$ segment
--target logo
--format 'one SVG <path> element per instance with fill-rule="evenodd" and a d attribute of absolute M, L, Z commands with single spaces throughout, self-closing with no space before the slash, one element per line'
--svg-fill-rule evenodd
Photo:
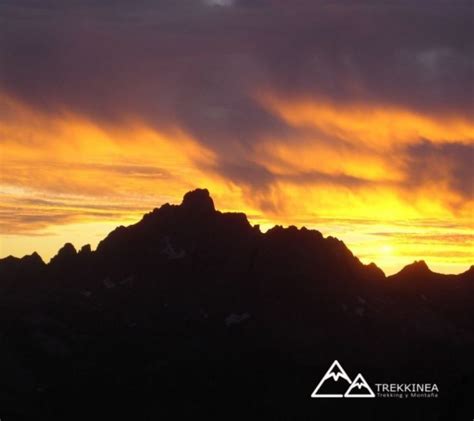
<path fill-rule="evenodd" d="M 359 373 L 354 380 L 344 395 L 347 399 L 348 397 L 353 398 L 372 398 L 376 396 L 362 375 Z"/>
<path fill-rule="evenodd" d="M 311 396 L 313 398 L 372 398 L 376 396 L 360 372 L 358 373 L 353 382 L 337 360 L 335 360 L 316 387 Z"/>
<path fill-rule="evenodd" d="M 439 391 L 438 387 L 436 383 L 375 383 L 377 393 L 376 395 L 361 373 L 358 373 L 353 381 L 336 359 L 331 365 L 312 393 L 310 398 L 409 398 L 437 398 Z"/>

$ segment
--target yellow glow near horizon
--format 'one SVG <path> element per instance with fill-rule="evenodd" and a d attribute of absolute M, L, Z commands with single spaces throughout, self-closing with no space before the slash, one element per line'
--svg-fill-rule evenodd
<path fill-rule="evenodd" d="M 384 255 L 393 255 L 394 249 L 394 247 L 388 244 L 383 244 L 380 249 L 380 253 Z"/>
<path fill-rule="evenodd" d="M 306 226 L 340 238 L 363 263 L 374 262 L 389 274 L 416 260 L 425 259 L 434 271 L 457 273 L 467 270 L 473 259 L 473 199 L 460 197 L 443 179 L 411 189 L 401 187 L 404 180 L 403 157 L 397 153 L 399 146 L 425 138 L 435 142 L 473 142 L 474 124 L 465 121 L 437 120 L 403 110 L 343 107 L 305 101 L 286 102 L 267 96 L 261 101 L 276 115 L 294 127 L 316 129 L 290 142 L 285 138 L 263 138 L 254 144 L 247 157 L 276 176 L 275 182 L 261 190 L 233 182 L 212 169 L 219 159 L 216 153 L 177 126 L 158 130 L 137 119 L 129 118 L 119 126 L 99 124 L 80 116 L 67 113 L 53 116 L 38 112 L 0 95 L 0 104 L 12 111 L 9 118 L 0 116 L 0 227 L 1 231 L 0 256 L 29 254 L 36 249 L 47 261 L 66 240 L 79 247 L 88 242 L 93 246 L 117 225 L 134 223 L 145 213 L 166 202 L 179 203 L 184 193 L 196 187 L 208 187 L 219 210 L 246 212 L 252 224 L 260 224 L 263 231 L 276 224 Z M 356 155 L 348 145 L 357 146 Z"/>

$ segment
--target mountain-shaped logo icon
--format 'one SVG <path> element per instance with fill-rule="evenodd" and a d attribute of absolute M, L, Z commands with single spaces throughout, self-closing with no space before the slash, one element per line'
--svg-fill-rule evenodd
<path fill-rule="evenodd" d="M 372 398 L 376 396 L 362 375 L 359 373 L 354 380 L 344 395 L 344 397 L 349 398 Z"/>
<path fill-rule="evenodd" d="M 344 396 L 344 393 L 352 383 L 351 379 L 344 370 L 337 360 L 335 360 L 323 377 L 311 395 L 312 398 L 340 398 Z"/>
<path fill-rule="evenodd" d="M 349 398 L 373 398 L 376 396 L 360 372 L 353 381 L 350 378 L 337 360 L 335 360 L 316 387 L 311 395 L 312 398 L 340 398 L 344 397 Z"/>

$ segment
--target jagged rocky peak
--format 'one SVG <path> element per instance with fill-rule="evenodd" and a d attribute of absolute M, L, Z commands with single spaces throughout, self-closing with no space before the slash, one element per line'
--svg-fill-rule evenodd
<path fill-rule="evenodd" d="M 65 243 L 63 247 L 58 251 L 58 256 L 73 256 L 73 255 L 77 254 L 77 252 L 73 244 L 69 243 Z"/>
<path fill-rule="evenodd" d="M 430 271 L 430 270 L 427 264 L 424 260 L 419 260 L 421 261 L 416 261 L 406 267 L 410 267 L 413 269 L 415 269 L 425 271 Z"/>
<path fill-rule="evenodd" d="M 279 239 L 285 241 L 292 241 L 298 243 L 303 247 L 305 247 L 316 244 L 320 246 L 325 240 L 321 232 L 313 229 L 309 229 L 305 227 L 299 228 L 293 225 L 286 227 L 280 225 L 276 225 L 270 229 L 263 235 L 268 239 Z"/>
<path fill-rule="evenodd" d="M 186 210 L 197 213 L 211 213 L 215 211 L 215 208 L 213 200 L 210 195 L 209 191 L 206 189 L 196 189 L 189 192 L 184 195 L 181 207 Z"/>
<path fill-rule="evenodd" d="M 370 278 L 377 279 L 383 279 L 386 277 L 385 274 L 382 269 L 381 269 L 373 262 L 372 262 L 367 265 L 364 265 L 366 273 Z"/>
<path fill-rule="evenodd" d="M 84 255 L 88 255 L 92 252 L 90 244 L 87 244 L 82 246 L 78 254 Z"/>
<path fill-rule="evenodd" d="M 50 264 L 51 263 L 54 264 L 54 263 L 63 261 L 75 256 L 76 256 L 77 252 L 74 246 L 70 243 L 66 243 L 51 260 Z"/>
<path fill-rule="evenodd" d="M 45 264 L 41 257 L 37 252 L 34 252 L 30 255 L 26 255 L 21 259 L 23 262 L 27 262 L 31 264 L 39 265 L 43 265 Z"/>
<path fill-rule="evenodd" d="M 18 265 L 37 266 L 41 266 L 46 265 L 41 257 L 37 252 L 34 252 L 30 255 L 26 255 L 21 258 L 18 258 L 11 255 L 7 257 L 0 260 L 1 263 L 5 265 Z"/>
<path fill-rule="evenodd" d="M 433 274 L 433 273 L 424 260 L 415 260 L 414 262 L 406 266 L 399 272 L 392 277 L 408 276 L 423 277 Z"/>

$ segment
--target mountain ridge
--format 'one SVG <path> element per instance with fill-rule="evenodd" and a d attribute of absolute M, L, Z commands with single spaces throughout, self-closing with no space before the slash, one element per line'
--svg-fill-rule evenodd
<path fill-rule="evenodd" d="M 248 220 L 246 214 L 241 212 L 221 212 L 216 210 L 213 200 L 208 190 L 199 188 L 185 193 L 181 205 L 174 205 L 167 203 L 143 215 L 140 221 L 126 227 L 122 225 L 117 227 L 98 243 L 96 250 L 92 251 L 89 244 L 83 245 L 79 251 L 70 243 L 65 243 L 51 259 L 48 263 L 44 262 L 40 255 L 35 250 L 32 254 L 21 257 L 8 256 L 0 260 L 0 266 L 7 264 L 11 265 L 14 260 L 17 266 L 33 259 L 38 265 L 38 257 L 44 265 L 48 266 L 56 264 L 58 260 L 63 260 L 78 254 L 84 255 L 99 252 L 104 248 L 106 243 L 116 239 L 133 227 L 145 224 L 152 228 L 156 220 L 173 210 L 180 209 L 186 217 L 194 220 L 201 218 L 208 218 L 215 214 L 221 215 L 230 222 L 239 223 L 242 229 L 251 229 L 258 232 L 263 236 L 272 235 L 276 232 L 299 233 L 311 233 L 316 238 L 325 240 L 329 244 L 338 244 L 358 260 L 347 247 L 344 242 L 333 236 L 323 237 L 320 231 L 304 227 L 298 228 L 292 225 L 286 227 L 275 225 L 264 233 L 260 232 L 258 225 L 252 226 Z M 383 274 L 384 279 L 397 279 L 408 273 L 426 275 L 428 274 L 454 276 L 470 274 L 474 270 L 472 266 L 460 274 L 441 274 L 431 271 L 425 261 L 421 260 L 404 266 L 399 272 L 388 276 L 373 262 L 364 265 L 374 276 L 379 277 Z"/>

